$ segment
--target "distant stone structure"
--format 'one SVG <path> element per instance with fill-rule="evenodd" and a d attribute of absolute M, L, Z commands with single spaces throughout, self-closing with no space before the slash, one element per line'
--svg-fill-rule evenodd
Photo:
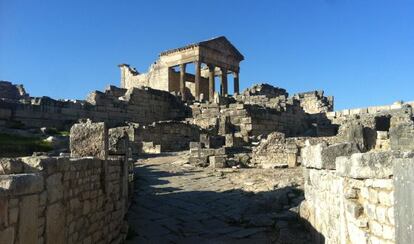
<path fill-rule="evenodd" d="M 161 53 L 158 60 L 152 65 L 147 73 L 140 73 L 126 64 L 119 65 L 121 72 L 121 88 L 128 88 L 145 86 L 170 92 L 176 92 L 181 94 L 183 100 L 200 100 L 202 94 L 203 99 L 212 101 L 214 99 L 215 87 L 215 77 L 219 76 L 221 81 L 220 86 L 220 94 L 225 97 L 228 93 L 228 84 L 227 75 L 232 72 L 234 79 L 234 93 L 239 93 L 239 63 L 244 60 L 244 56 L 223 36 L 166 51 Z M 195 65 L 195 74 L 190 74 L 186 72 L 186 65 L 192 63 Z M 179 71 L 175 71 L 175 67 L 179 67 Z"/>

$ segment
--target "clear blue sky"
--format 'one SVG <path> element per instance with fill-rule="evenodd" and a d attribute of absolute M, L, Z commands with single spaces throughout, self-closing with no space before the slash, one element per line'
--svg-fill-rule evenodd
<path fill-rule="evenodd" d="M 91 90 L 101 90 L 108 84 L 119 84 L 119 71 L 117 65 L 121 63 L 129 63 L 143 73 L 155 59 L 160 51 L 224 34 L 247 58 L 242 62 L 240 76 L 242 89 L 258 82 L 266 82 L 287 89 L 291 94 L 303 91 L 322 89 L 329 95 L 335 95 L 336 109 L 386 104 L 399 100 L 414 100 L 414 1 L 408 0 L 390 1 L 380 0 L 257 0 L 164 1 L 54 0 L 0 0 L 0 79 L 24 84 L 27 90 L 34 96 L 46 95 L 55 98 L 71 98 L 84 99 Z"/>

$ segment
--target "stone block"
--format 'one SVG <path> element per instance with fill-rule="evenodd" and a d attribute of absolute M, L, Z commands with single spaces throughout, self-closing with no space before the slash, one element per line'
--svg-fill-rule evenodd
<path fill-rule="evenodd" d="M 225 156 L 210 156 L 209 159 L 209 163 L 212 168 L 223 168 L 227 167 L 226 158 Z"/>
<path fill-rule="evenodd" d="M 397 154 L 390 152 L 368 152 L 366 153 L 356 153 L 350 156 L 344 156 L 336 158 L 336 168 L 338 176 L 343 176 L 358 179 L 386 179 L 390 177 L 393 173 L 393 161 Z"/>
<path fill-rule="evenodd" d="M 298 166 L 297 155 L 295 154 L 290 153 L 288 154 L 287 155 L 287 164 L 289 168 L 297 167 Z"/>
<path fill-rule="evenodd" d="M 393 150 L 410 151 L 414 150 L 414 122 L 411 121 L 409 122 L 396 125 L 395 126 L 390 128 L 389 134 L 390 140 L 390 148 Z"/>
<path fill-rule="evenodd" d="M 9 244 L 13 244 L 15 239 L 15 229 L 12 227 L 10 227 L 0 231 L 0 243 Z"/>
<path fill-rule="evenodd" d="M 325 143 L 321 143 L 316 145 L 310 145 L 308 141 L 307 144 L 302 150 L 302 162 L 304 166 L 309 168 L 324 169 L 335 169 L 336 166 L 335 163 L 336 158 L 342 156 L 347 156 L 359 152 L 359 150 L 354 143 L 347 142 L 334 144 L 329 146 Z"/>
<path fill-rule="evenodd" d="M 64 190 L 62 181 L 63 179 L 61 172 L 56 174 L 51 175 L 46 179 L 47 195 L 48 201 L 49 203 L 53 203 L 63 198 L 63 192 Z"/>
<path fill-rule="evenodd" d="M 108 131 L 105 123 L 93 123 L 89 120 L 85 122 L 73 125 L 70 131 L 70 148 L 72 157 L 82 157 L 91 156 L 96 157 L 102 159 L 106 159 L 108 154 Z"/>
<path fill-rule="evenodd" d="M 38 225 L 38 199 L 38 195 L 31 195 L 22 197 L 19 208 L 20 209 L 19 220 L 18 231 L 19 235 L 18 237 L 20 243 L 26 243 L 30 244 L 38 243 L 38 231 L 37 233 Z"/>
<path fill-rule="evenodd" d="M 109 154 L 114 155 L 125 155 L 129 153 L 129 142 L 130 144 L 129 133 L 128 132 L 131 128 L 128 126 L 124 127 L 120 127 L 112 128 L 108 130 L 108 144 Z"/>
<path fill-rule="evenodd" d="M 49 244 L 62 243 L 62 244 L 66 243 L 65 238 L 65 218 L 61 217 L 65 215 L 64 208 L 64 206 L 60 203 L 54 203 L 56 204 L 49 205 L 46 210 L 46 243 Z"/>
<path fill-rule="evenodd" d="M 23 162 L 18 158 L 0 158 L 0 174 L 17 174 L 22 173 L 23 169 Z"/>
<path fill-rule="evenodd" d="M 395 215 L 394 217 L 390 216 L 394 219 L 395 218 L 395 229 L 396 243 L 414 243 L 414 228 L 412 228 L 414 216 L 414 211 L 409 211 L 413 208 L 414 190 L 414 158 L 408 159 L 396 159 L 393 171 L 394 188 L 394 193 L 395 199 L 394 204 L 394 211 Z"/>
<path fill-rule="evenodd" d="M 142 151 L 143 153 L 154 154 L 160 154 L 162 150 L 161 149 L 161 145 L 154 145 L 154 143 L 152 142 L 142 142 Z"/>
<path fill-rule="evenodd" d="M 43 189 L 43 177 L 37 174 L 19 174 L 15 175 L 0 175 L 0 196 L 15 196 L 27 194 L 32 194 L 41 192 Z"/>

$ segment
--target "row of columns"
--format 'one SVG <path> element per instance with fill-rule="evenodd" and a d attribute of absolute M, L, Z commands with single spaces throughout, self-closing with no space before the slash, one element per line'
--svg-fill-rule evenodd
<path fill-rule="evenodd" d="M 210 64 L 206 66 L 208 66 L 209 70 L 209 100 L 213 102 L 215 90 L 215 66 Z M 195 60 L 195 97 L 198 98 L 200 97 L 201 65 L 201 62 Z M 228 95 L 228 88 L 227 73 L 228 73 L 227 69 L 220 67 L 221 72 L 220 77 L 221 82 L 220 87 L 220 94 L 223 96 Z M 185 84 L 186 64 L 180 64 L 180 91 L 182 95 L 183 100 L 186 100 L 185 93 Z M 239 93 L 239 71 L 233 72 L 234 80 L 234 93 Z"/>

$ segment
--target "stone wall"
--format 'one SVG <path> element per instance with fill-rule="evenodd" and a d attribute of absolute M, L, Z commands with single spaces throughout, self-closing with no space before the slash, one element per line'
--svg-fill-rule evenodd
<path fill-rule="evenodd" d="M 134 142 L 140 147 L 142 152 L 142 147 L 143 143 L 147 142 L 151 142 L 155 145 L 159 145 L 162 152 L 181 151 L 190 149 L 190 142 L 199 140 L 202 130 L 197 126 L 185 122 L 171 121 L 163 121 L 159 122 L 156 122 L 150 125 L 142 126 L 137 127 L 134 132 Z"/>
<path fill-rule="evenodd" d="M 305 200 L 302 204 L 300 213 L 302 217 L 308 221 L 315 233 L 314 238 L 316 243 L 393 243 L 395 239 L 394 208 L 392 169 L 392 164 L 395 158 L 403 156 L 397 152 L 377 152 L 357 153 L 349 143 L 328 146 L 321 144 L 306 147 L 302 155 L 305 168 L 304 174 L 305 178 Z"/>
<path fill-rule="evenodd" d="M 301 154 L 302 149 L 305 147 L 306 141 L 311 145 L 314 145 L 320 143 L 325 143 L 332 144 L 341 139 L 337 137 L 295 137 L 285 138 L 285 134 L 277 132 L 273 132 L 267 136 L 267 138 L 261 140 L 259 144 L 252 149 L 252 160 L 253 165 L 263 168 L 292 167 L 298 166 L 302 163 Z"/>
<path fill-rule="evenodd" d="M 309 129 L 306 119 L 306 115 L 299 107 L 291 106 L 285 111 L 279 111 L 275 109 L 268 108 L 255 105 L 246 105 L 238 103 L 233 103 L 228 105 L 208 104 L 198 104 L 192 105 L 193 117 L 191 122 L 203 128 L 208 129 L 214 128 L 219 129 L 221 121 L 224 125 L 227 120 L 227 130 L 223 130 L 220 134 L 224 135 L 230 133 L 237 133 L 248 141 L 249 136 L 267 135 L 272 132 L 276 131 L 284 133 L 290 136 L 299 135 Z"/>
<path fill-rule="evenodd" d="M 298 100 L 300 101 L 301 106 L 306 113 L 312 114 L 321 113 L 325 113 L 333 111 L 334 105 L 334 98 L 331 96 L 325 97 L 324 95 L 324 91 L 312 91 L 308 92 L 300 93 L 294 95 L 293 97 Z"/>
<path fill-rule="evenodd" d="M 167 92 L 145 88 L 134 88 L 127 90 L 111 86 L 103 92 L 96 91 L 90 94 L 86 101 L 55 100 L 47 97 L 36 98 L 32 98 L 27 102 L 13 102 L 0 100 L 0 125 L 6 126 L 9 125 L 15 126 L 16 125 L 30 127 L 53 127 L 61 129 L 67 129 L 80 118 L 89 118 L 95 121 L 102 121 L 107 122 L 109 126 L 113 127 L 122 124 L 126 121 L 147 124 L 161 120 L 180 120 L 186 117 L 189 111 L 185 105 L 175 96 Z"/>
<path fill-rule="evenodd" d="M 41 157 L 24 157 L 26 158 L 1 159 L 0 192 L 0 243 L 122 243 L 126 234 L 126 228 L 124 218 L 128 205 L 128 168 L 124 158 L 114 158 L 107 161 L 95 158 Z"/>
<path fill-rule="evenodd" d="M 6 81 L 0 81 L 0 100 L 9 100 L 14 101 L 22 99 L 27 99 L 29 96 L 29 94 L 27 94 L 23 86 L 24 85 L 15 85 L 10 82 Z"/>
<path fill-rule="evenodd" d="M 407 106 L 411 107 L 414 106 L 414 101 L 404 102 L 398 101 L 390 105 L 378 106 L 373 106 L 364 108 L 348 109 L 337 111 L 332 111 L 327 113 L 327 117 L 333 120 L 334 120 L 355 115 L 362 115 L 384 113 L 388 113 L 391 111 L 396 110 L 400 110 L 405 107 Z"/>
<path fill-rule="evenodd" d="M 124 221 L 124 217 L 127 211 L 132 190 L 132 168 L 128 159 L 129 151 L 120 152 L 115 149 L 115 155 L 111 155 L 108 149 L 108 130 L 105 123 L 93 123 L 89 120 L 82 123 L 74 125 L 71 129 L 70 141 L 71 157 L 45 157 L 0 158 L 0 243 L 123 243 L 126 237 L 128 227 Z"/>

